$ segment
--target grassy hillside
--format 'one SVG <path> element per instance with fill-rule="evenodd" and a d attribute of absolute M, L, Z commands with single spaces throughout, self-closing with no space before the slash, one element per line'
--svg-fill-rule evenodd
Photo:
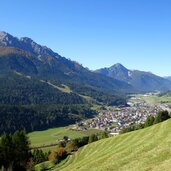
<path fill-rule="evenodd" d="M 157 171 L 170 170 L 171 166 L 171 119 L 164 122 L 145 129 L 140 130 L 133 132 L 125 134 L 99 141 L 83 147 L 77 152 L 73 155 L 68 158 L 62 166 L 58 167 L 53 170 L 72 171 L 85 171 L 89 170 L 94 171 L 113 171 L 117 170 L 122 171 L 135 171 L 139 170 L 144 171 L 154 170 Z"/>

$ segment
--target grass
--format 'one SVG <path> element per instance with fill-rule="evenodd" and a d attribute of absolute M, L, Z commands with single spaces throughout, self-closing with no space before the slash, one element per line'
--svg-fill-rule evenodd
<path fill-rule="evenodd" d="M 92 104 L 94 105 L 90 108 L 93 110 L 97 110 L 96 111 L 101 109 L 102 105 Z"/>
<path fill-rule="evenodd" d="M 66 85 L 62 84 L 61 87 L 55 85 L 49 82 L 47 82 L 47 83 L 55 88 L 56 88 L 61 91 L 65 93 L 71 93 L 72 92 L 70 88 Z"/>
<path fill-rule="evenodd" d="M 88 103 L 92 104 L 96 104 L 98 102 L 96 100 L 89 96 L 85 96 L 85 95 L 78 94 L 79 96 L 85 99 Z"/>
<path fill-rule="evenodd" d="M 39 164 L 36 165 L 34 169 L 36 170 L 34 171 L 40 171 L 45 169 L 46 167 L 47 170 L 53 168 L 54 167 L 54 163 L 51 161 L 46 161 L 46 162 Z"/>
<path fill-rule="evenodd" d="M 95 142 L 91 144 L 85 146 L 79 149 L 74 155 L 70 156 L 68 160 L 60 167 L 52 170 L 69 171 L 88 171 L 86 170 L 97 171 L 148 171 L 152 170 L 155 171 L 169 171 L 171 167 L 171 119 L 159 124 L 140 130 L 124 134 Z"/>
<path fill-rule="evenodd" d="M 99 132 L 99 130 L 93 129 L 92 129 L 85 131 L 74 131 L 70 129 L 74 126 L 72 125 L 67 127 L 62 127 L 50 129 L 43 131 L 36 131 L 28 134 L 29 138 L 31 142 L 31 146 L 33 147 L 37 147 L 47 145 L 58 143 L 55 141 L 58 139 L 64 138 L 62 137 L 67 136 L 72 139 L 89 135 L 94 133 Z M 51 148 L 53 148 L 54 147 L 52 147 L 45 148 L 47 151 Z"/>
<path fill-rule="evenodd" d="M 163 104 L 163 103 L 167 104 L 171 104 L 171 96 L 159 96 L 155 95 L 147 96 L 139 95 L 134 96 L 137 98 L 135 99 L 130 99 L 130 101 L 139 101 L 137 100 L 142 101 L 144 101 L 150 104 Z"/>
<path fill-rule="evenodd" d="M 146 96 L 148 97 L 143 97 L 143 99 L 149 103 L 155 104 L 159 103 L 158 104 L 166 103 L 167 104 L 171 104 L 171 97 L 167 96 L 160 96 L 162 97 L 156 96 Z"/>

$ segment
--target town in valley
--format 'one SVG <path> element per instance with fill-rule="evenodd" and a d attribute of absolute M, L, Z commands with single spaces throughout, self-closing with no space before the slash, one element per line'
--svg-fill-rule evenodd
<path fill-rule="evenodd" d="M 76 124 L 73 129 L 77 130 L 82 131 L 89 129 L 96 129 L 108 131 L 110 134 L 114 136 L 118 135 L 120 131 L 124 128 L 128 127 L 131 125 L 140 124 L 144 124 L 146 119 L 150 116 L 154 116 L 159 112 L 163 110 L 166 110 L 171 111 L 170 105 L 166 104 L 151 104 L 140 98 L 135 95 L 136 96 L 132 96 L 128 102 L 128 106 L 122 107 L 108 107 L 110 106 L 101 107 L 98 111 L 97 109 L 98 115 L 92 119 L 83 121 L 76 123 Z M 151 92 L 147 94 L 141 96 L 147 97 L 145 96 L 151 96 Z"/>

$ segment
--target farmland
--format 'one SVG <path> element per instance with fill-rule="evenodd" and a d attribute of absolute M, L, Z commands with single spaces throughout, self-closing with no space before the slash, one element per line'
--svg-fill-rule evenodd
<path fill-rule="evenodd" d="M 86 131 L 80 131 L 72 130 L 70 129 L 74 126 L 72 125 L 71 125 L 67 127 L 62 127 L 50 129 L 42 131 L 36 131 L 28 134 L 29 138 L 31 142 L 31 146 L 34 147 L 46 146 L 49 145 L 57 143 L 56 140 L 61 139 L 65 136 L 67 136 L 72 139 L 80 137 L 87 136 L 94 133 L 99 132 L 99 130 L 94 129 L 90 129 Z"/>
<path fill-rule="evenodd" d="M 147 103 L 155 105 L 154 104 L 156 105 L 157 104 L 171 104 L 171 96 L 165 96 L 167 95 L 162 96 L 154 95 L 147 96 L 141 95 L 135 95 L 135 97 L 130 99 L 130 101 L 137 101 L 135 102 L 140 101 L 145 101 Z"/>

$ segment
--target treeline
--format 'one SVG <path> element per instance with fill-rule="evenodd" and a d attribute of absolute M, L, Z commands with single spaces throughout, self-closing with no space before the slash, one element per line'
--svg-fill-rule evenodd
<path fill-rule="evenodd" d="M 171 117 L 168 112 L 169 111 L 160 111 L 156 116 L 152 116 L 152 115 L 147 118 L 144 124 L 140 123 L 140 124 L 129 125 L 131 126 L 124 128 L 120 131 L 120 134 L 127 133 L 125 132 L 130 132 L 136 130 L 142 129 L 153 125 L 164 121 L 171 118 Z"/>
<path fill-rule="evenodd" d="M 158 95 L 159 97 L 166 96 L 171 96 L 171 91 L 169 90 L 170 91 L 163 92 Z"/>
<path fill-rule="evenodd" d="M 75 123 L 76 121 L 80 121 L 81 119 L 90 118 L 97 114 L 94 110 L 91 110 L 89 105 L 36 105 L 22 106 L 4 105 L 0 105 L 0 134 L 4 133 L 2 132 L 12 133 L 17 130 L 21 130 L 24 129 L 28 132 L 34 131 L 37 130 L 42 130 L 55 127 L 64 126 Z"/>

